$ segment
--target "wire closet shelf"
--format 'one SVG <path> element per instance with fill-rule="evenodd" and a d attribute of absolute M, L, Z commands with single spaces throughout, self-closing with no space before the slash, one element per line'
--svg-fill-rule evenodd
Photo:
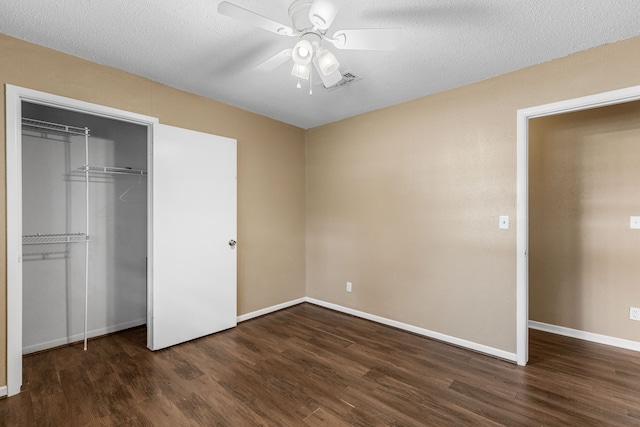
<path fill-rule="evenodd" d="M 24 118 L 23 117 L 22 122 L 23 129 L 45 131 L 59 133 L 64 133 L 80 135 L 89 135 L 89 129 L 60 124 L 54 123 L 33 119 Z"/>
<path fill-rule="evenodd" d="M 145 170 L 126 167 L 117 167 L 99 166 L 85 165 L 74 170 L 71 172 L 75 175 L 88 173 L 94 176 L 102 176 L 125 175 L 144 177 L 148 176 L 147 175 L 147 171 Z"/>
<path fill-rule="evenodd" d="M 83 175 L 87 173 L 94 176 L 133 175 L 131 176 L 147 177 L 147 171 L 145 170 L 126 167 L 96 166 L 87 164 L 69 172 L 74 175 Z M 45 131 L 49 132 L 71 134 L 89 136 L 89 129 L 44 121 L 27 118 L 22 118 L 23 129 Z"/>
<path fill-rule="evenodd" d="M 60 244 L 75 243 L 85 243 L 90 238 L 84 233 L 72 233 L 50 234 L 39 234 L 22 235 L 22 245 Z"/>

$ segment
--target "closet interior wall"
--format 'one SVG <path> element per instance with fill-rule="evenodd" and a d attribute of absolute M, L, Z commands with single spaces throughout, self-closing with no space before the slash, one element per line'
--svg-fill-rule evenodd
<path fill-rule="evenodd" d="M 87 316 L 88 336 L 96 336 L 146 323 L 147 193 L 147 177 L 142 175 L 91 173 L 89 181 L 89 268 Z M 22 163 L 23 235 L 84 233 L 86 228 L 86 208 L 85 177 L 82 170 L 85 165 L 85 137 L 81 135 L 54 133 L 23 128 L 22 143 Z M 30 353 L 83 339 L 85 316 L 85 245 L 74 243 L 58 244 L 23 245 L 23 353 Z M 127 170 L 147 170 L 147 127 L 77 112 L 24 102 L 21 117 L 89 129 L 89 165 L 123 168 Z"/>

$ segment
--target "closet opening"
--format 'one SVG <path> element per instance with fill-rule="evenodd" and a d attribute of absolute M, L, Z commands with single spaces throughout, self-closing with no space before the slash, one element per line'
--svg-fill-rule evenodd
<path fill-rule="evenodd" d="M 147 162 L 148 126 L 26 101 L 21 102 L 22 117 L 22 293 L 22 353 L 27 354 L 83 340 L 86 350 L 89 338 L 147 324 Z"/>
<path fill-rule="evenodd" d="M 23 354 L 146 324 L 146 348 L 154 351 L 234 327 L 237 323 L 236 260 L 237 220 L 237 140 L 161 124 L 157 118 L 10 85 L 6 85 L 7 256 L 7 396 L 21 392 Z"/>

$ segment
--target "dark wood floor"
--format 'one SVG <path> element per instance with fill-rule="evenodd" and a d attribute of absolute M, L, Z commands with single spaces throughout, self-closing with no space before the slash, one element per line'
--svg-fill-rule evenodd
<path fill-rule="evenodd" d="M 243 426 L 258 425 L 281 426 L 418 426 L 480 425 L 547 426 L 621 426 L 640 425 L 640 354 L 531 330 L 530 363 L 526 368 L 308 304 L 304 304 L 239 324 L 237 328 L 154 353 L 145 348 L 145 328 L 138 328 L 91 341 L 87 353 L 78 344 L 24 357 L 24 392 L 0 402 L 0 424 L 10 426 L 51 425 L 153 425 L 164 426 L 203 425 Z"/>

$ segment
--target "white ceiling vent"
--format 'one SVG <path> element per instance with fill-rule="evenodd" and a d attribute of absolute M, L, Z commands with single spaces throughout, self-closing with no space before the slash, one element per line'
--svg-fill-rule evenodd
<path fill-rule="evenodd" d="M 358 76 L 350 72 L 343 72 L 342 75 L 342 79 L 336 84 L 329 87 L 324 86 L 322 82 L 317 85 L 329 91 L 341 88 L 362 79 Z"/>

